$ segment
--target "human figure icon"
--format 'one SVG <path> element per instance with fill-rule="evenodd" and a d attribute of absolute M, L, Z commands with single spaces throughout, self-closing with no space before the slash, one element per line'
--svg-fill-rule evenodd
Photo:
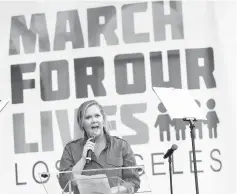
<path fill-rule="evenodd" d="M 210 110 L 206 115 L 207 121 L 202 122 L 205 124 L 207 124 L 207 127 L 209 131 L 209 138 L 217 138 L 218 134 L 217 133 L 217 127 L 219 122 L 220 124 L 220 122 L 215 110 L 214 111 L 216 104 L 214 99 L 209 99 L 206 104 L 209 110 Z"/>
<path fill-rule="evenodd" d="M 159 127 L 160 141 L 164 142 L 164 133 L 168 134 L 167 135 L 167 140 L 170 141 L 170 126 L 172 121 L 169 115 L 164 113 L 168 112 L 167 111 L 162 102 L 158 105 L 158 109 L 161 114 L 159 114 L 157 118 L 154 126 L 155 128 Z"/>
<path fill-rule="evenodd" d="M 194 131 L 194 136 L 196 139 L 197 135 L 197 131 L 198 131 L 199 139 L 203 139 L 203 135 L 202 124 L 203 120 L 196 120 L 198 121 L 194 122 L 195 128 L 194 129 L 195 133 Z M 199 101 L 197 100 L 195 100 L 195 101 L 200 108 L 201 106 L 201 105 Z"/>
<path fill-rule="evenodd" d="M 172 123 L 171 124 L 174 128 L 176 135 L 176 140 L 180 140 L 180 135 L 183 141 L 184 140 L 186 139 L 186 130 L 188 123 L 184 121 L 182 120 L 184 119 L 173 119 Z"/>

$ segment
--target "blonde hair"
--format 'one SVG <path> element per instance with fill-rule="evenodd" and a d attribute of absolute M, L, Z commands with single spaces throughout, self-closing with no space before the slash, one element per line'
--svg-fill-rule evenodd
<path fill-rule="evenodd" d="M 80 129 L 85 132 L 84 127 L 83 129 L 84 118 L 86 111 L 90 106 L 95 105 L 100 109 L 100 113 L 102 114 L 104 123 L 104 128 L 103 126 L 104 133 L 109 134 L 109 130 L 110 126 L 107 120 L 107 117 L 103 108 L 102 105 L 100 105 L 97 101 L 93 100 L 88 100 L 81 104 L 79 108 L 78 107 L 77 117 L 77 121 L 79 125 L 79 127 Z"/>

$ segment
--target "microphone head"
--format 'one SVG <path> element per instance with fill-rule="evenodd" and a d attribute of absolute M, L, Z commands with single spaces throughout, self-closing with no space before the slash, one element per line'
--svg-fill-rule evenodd
<path fill-rule="evenodd" d="M 89 137 L 95 139 L 96 134 L 92 131 L 91 133 L 90 131 Z"/>
<path fill-rule="evenodd" d="M 90 134 L 89 138 L 93 138 L 90 140 L 95 143 L 95 140 L 96 136 L 94 132 L 90 132 Z"/>
<path fill-rule="evenodd" d="M 171 148 L 173 150 L 177 150 L 178 148 L 179 147 L 175 144 L 173 144 Z"/>

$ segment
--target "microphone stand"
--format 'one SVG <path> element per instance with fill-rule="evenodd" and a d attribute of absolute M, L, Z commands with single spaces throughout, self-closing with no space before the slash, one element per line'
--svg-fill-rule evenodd
<path fill-rule="evenodd" d="M 195 127 L 194 122 L 195 122 L 198 120 L 194 118 L 184 118 L 183 121 L 188 121 L 189 123 L 190 131 L 192 146 L 193 162 L 194 166 L 194 170 L 195 184 L 196 194 L 200 194 L 199 193 L 198 179 L 197 172 L 196 156 L 195 141 L 194 129 Z"/>
<path fill-rule="evenodd" d="M 170 194 L 173 194 L 173 190 L 172 181 L 172 164 L 171 166 L 172 162 L 172 156 L 171 154 L 168 158 L 169 166 L 169 171 L 170 185 Z"/>

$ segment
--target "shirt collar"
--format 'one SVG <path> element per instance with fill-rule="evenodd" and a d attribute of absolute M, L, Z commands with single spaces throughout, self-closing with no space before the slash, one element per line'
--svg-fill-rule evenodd
<path fill-rule="evenodd" d="M 106 144 L 105 148 L 107 148 L 111 143 L 111 136 L 107 131 L 106 133 L 106 129 L 105 131 L 103 128 L 106 139 Z M 85 145 L 88 139 L 88 137 L 86 133 L 84 131 L 84 138 L 83 145 Z"/>

